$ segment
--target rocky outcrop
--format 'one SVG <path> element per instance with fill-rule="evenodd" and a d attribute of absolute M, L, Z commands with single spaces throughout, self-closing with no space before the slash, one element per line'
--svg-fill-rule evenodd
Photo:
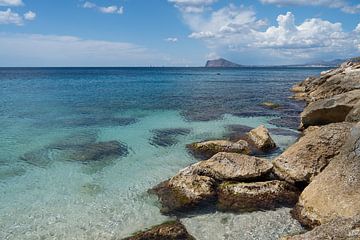
<path fill-rule="evenodd" d="M 349 139 L 339 155 L 331 161 L 329 165 L 317 176 L 313 180 L 303 191 L 297 204 L 293 212 L 294 216 L 302 223 L 307 226 L 312 227 L 329 222 L 339 217 L 350 218 L 360 215 L 360 122 L 355 127 L 351 129 L 351 134 L 345 139 Z"/>
<path fill-rule="evenodd" d="M 252 141 L 257 148 L 263 151 L 267 151 L 276 148 L 276 144 L 275 143 L 271 137 L 269 132 L 268 129 L 266 129 L 264 125 L 260 125 L 260 126 L 252 130 L 247 134 L 248 138 Z"/>
<path fill-rule="evenodd" d="M 311 231 L 298 235 L 294 236 L 290 236 L 281 238 L 281 240 L 338 240 L 360 240 L 360 217 L 355 217 L 357 218 L 352 218 L 348 219 L 344 218 L 338 218 L 315 228 Z"/>
<path fill-rule="evenodd" d="M 274 172 L 279 178 L 295 184 L 307 184 L 327 166 L 331 160 L 333 158 L 339 154 L 341 148 L 345 143 L 349 135 L 352 124 L 350 123 L 335 123 L 319 127 L 310 127 L 304 132 L 304 136 L 299 139 L 296 143 L 291 146 L 283 153 L 272 162 L 274 166 Z"/>
<path fill-rule="evenodd" d="M 299 195 L 299 191 L 293 186 L 284 181 L 273 180 L 275 181 L 247 183 L 238 183 L 226 182 L 221 184 L 218 189 L 218 206 L 221 210 L 240 211 L 251 211 L 263 209 L 273 209 L 279 206 L 295 204 Z"/>
<path fill-rule="evenodd" d="M 239 140 L 238 142 L 233 142 L 225 140 L 215 140 L 211 141 L 208 141 L 190 144 L 188 147 L 193 154 L 197 157 L 201 159 L 207 159 L 220 152 L 229 152 L 240 153 L 249 154 L 250 152 L 249 146 L 247 142 L 243 140 Z"/>
<path fill-rule="evenodd" d="M 141 232 L 137 233 L 133 236 L 123 239 L 126 240 L 195 240 L 195 238 L 188 233 L 186 229 L 180 222 L 181 221 L 170 221 L 154 227 L 146 231 Z"/>
<path fill-rule="evenodd" d="M 360 104 L 360 90 L 355 90 L 341 94 L 328 98 L 312 102 L 307 106 L 301 114 L 301 127 L 304 128 L 314 125 L 324 125 L 330 123 L 341 122 L 346 120 L 350 120 L 356 121 L 356 118 L 351 117 L 347 118 L 349 114 L 354 108 L 356 106 Z M 351 115 L 357 115 L 352 113 Z"/>
<path fill-rule="evenodd" d="M 241 154 L 233 153 L 226 153 L 222 152 L 215 155 L 211 158 L 209 160 L 200 162 L 192 166 L 192 171 L 196 174 L 210 177 L 218 181 L 223 181 L 227 180 L 234 181 L 248 181 L 258 179 L 266 178 L 272 170 L 272 165 L 269 160 Z"/>

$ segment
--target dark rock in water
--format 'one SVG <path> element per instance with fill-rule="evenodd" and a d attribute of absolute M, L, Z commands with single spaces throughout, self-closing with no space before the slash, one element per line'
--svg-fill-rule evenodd
<path fill-rule="evenodd" d="M 208 121 L 221 119 L 223 117 L 223 113 L 216 111 L 213 109 L 209 109 L 205 108 L 201 109 L 193 109 L 191 108 L 181 113 L 184 118 L 189 121 Z"/>
<path fill-rule="evenodd" d="M 299 235 L 283 237 L 281 240 L 360 240 L 360 216 L 353 218 L 338 218 L 315 228 L 311 231 Z"/>
<path fill-rule="evenodd" d="M 154 227 L 148 230 L 134 234 L 133 236 L 123 239 L 125 240 L 195 240 L 195 238 L 188 233 L 186 229 L 181 223 L 181 222 L 177 220 L 178 221 L 170 221 Z"/>
<path fill-rule="evenodd" d="M 293 129 L 298 129 L 298 128 L 300 124 L 300 117 L 298 116 L 282 116 L 282 117 L 269 120 L 268 122 L 278 127 L 281 127 Z"/>
<path fill-rule="evenodd" d="M 225 182 L 221 184 L 218 189 L 218 206 L 221 210 L 232 211 L 238 211 L 242 212 L 247 211 L 252 211 L 269 209 L 273 209 L 277 207 L 284 206 L 294 205 L 297 201 L 300 193 L 297 188 L 283 181 L 273 180 L 275 181 L 247 183 L 239 183 Z"/>
<path fill-rule="evenodd" d="M 237 141 L 241 139 L 245 134 L 252 130 L 252 127 L 251 127 L 244 125 L 236 124 L 234 124 L 226 126 L 227 133 L 223 136 L 231 141 Z"/>
<path fill-rule="evenodd" d="M 262 102 L 260 105 L 267 108 L 274 109 L 280 108 L 280 104 L 272 102 Z"/>
<path fill-rule="evenodd" d="M 234 63 L 222 58 L 218 59 L 212 60 L 208 60 L 205 66 L 206 67 L 241 67 L 241 65 Z"/>
<path fill-rule="evenodd" d="M 64 137 L 49 145 L 48 144 L 48 148 L 63 149 L 70 148 L 73 146 L 87 145 L 88 144 L 95 143 L 97 139 L 98 133 L 97 131 L 80 131 L 75 133 L 74 133 Z"/>
<path fill-rule="evenodd" d="M 174 145 L 178 142 L 177 138 L 178 136 L 187 135 L 191 132 L 191 130 L 186 128 L 170 128 L 166 129 L 161 129 L 153 130 L 153 136 L 150 140 L 150 144 L 155 146 L 168 147 Z"/>
<path fill-rule="evenodd" d="M 45 148 L 43 149 L 37 149 L 26 153 L 20 157 L 20 159 L 25 161 L 30 164 L 32 164 L 39 167 L 45 167 L 52 163 L 56 157 L 56 151 L 53 151 L 53 149 Z"/>

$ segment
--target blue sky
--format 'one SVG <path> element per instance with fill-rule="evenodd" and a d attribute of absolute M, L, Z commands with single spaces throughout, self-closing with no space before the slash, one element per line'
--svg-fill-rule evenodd
<path fill-rule="evenodd" d="M 51 1 L 47 0 L 0 0 L 0 66 L 174 66 L 202 66 L 207 59 L 223 57 L 241 64 L 265 65 L 302 63 L 325 59 L 345 58 L 360 55 L 360 0 L 259 0 L 245 1 L 235 0 L 231 1 L 225 0 L 92 0 L 88 1 L 72 0 Z"/>

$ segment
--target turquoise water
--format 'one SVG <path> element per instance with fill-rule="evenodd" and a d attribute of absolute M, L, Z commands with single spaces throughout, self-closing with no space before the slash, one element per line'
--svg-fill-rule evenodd
<path fill-rule="evenodd" d="M 253 127 L 264 124 L 273 131 L 275 140 L 280 147 L 278 154 L 297 139 L 296 131 L 284 126 L 279 129 L 277 124 L 270 120 L 280 117 L 294 117 L 302 109 L 302 104 L 288 100 L 290 85 L 308 76 L 317 74 L 324 69 L 290 69 L 268 68 L 224 69 L 109 68 L 30 69 L 12 69 L 0 68 L 0 123 L 2 127 L 0 131 L 0 239 L 119 239 L 137 231 L 172 218 L 160 214 L 157 199 L 147 194 L 148 189 L 173 175 L 179 170 L 196 161 L 185 149 L 186 144 L 207 139 L 226 138 L 230 137 L 229 126 L 242 125 Z M 218 212 L 200 213 L 193 216 L 183 216 L 182 221 L 193 235 L 200 239 L 251 239 L 251 235 L 263 239 L 274 239 L 282 233 L 301 231 L 299 224 L 290 218 L 289 209 L 281 209 L 271 212 L 238 215 Z M 117 140 L 126 151 L 90 162 L 73 161 L 66 155 L 69 145 L 71 151 L 96 143 Z M 276 101 L 284 107 L 277 110 L 269 110 L 258 105 L 263 101 Z M 269 223 L 260 225 L 261 221 Z"/>

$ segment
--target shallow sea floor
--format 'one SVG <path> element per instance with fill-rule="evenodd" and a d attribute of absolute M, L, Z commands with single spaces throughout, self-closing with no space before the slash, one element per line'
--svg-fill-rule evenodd
<path fill-rule="evenodd" d="M 0 147 L 2 154 L 0 161 L 0 239 L 120 239 L 134 232 L 163 222 L 172 218 L 160 214 L 156 198 L 147 194 L 148 189 L 175 174 L 181 169 L 196 161 L 185 149 L 186 144 L 196 141 L 226 137 L 228 125 L 239 124 L 254 127 L 263 124 L 270 128 L 275 127 L 267 123 L 270 118 L 264 117 L 242 118 L 226 114 L 222 119 L 204 122 L 190 122 L 185 120 L 178 111 L 137 111 L 117 112 L 119 116 L 138 119 L 125 126 L 94 126 L 70 128 L 62 126 L 55 128 L 49 126 L 33 127 L 33 122 L 25 118 L 13 125 L 10 118 L 2 119 L 2 123 L 8 127 L 2 129 L 3 143 Z M 279 235 L 298 232 L 302 229 L 297 222 L 291 219 L 289 209 L 284 208 L 276 211 L 235 214 L 212 212 L 203 213 L 181 219 L 193 235 L 199 239 L 276 239 Z M 63 141 L 69 137 L 73 141 L 85 141 L 89 138 L 96 138 L 96 142 L 117 140 L 126 145 L 128 149 L 128 155 L 109 160 L 104 164 L 88 164 L 62 160 L 53 152 L 41 151 L 51 144 Z M 158 136 L 160 140 L 170 138 L 170 144 L 158 147 L 153 141 L 156 130 L 176 128 L 189 130 L 174 136 Z M 282 150 L 295 141 L 296 133 L 285 136 L 274 135 L 275 140 Z M 45 157 L 46 161 L 40 161 L 32 164 L 19 158 L 26 153 L 40 150 L 40 155 L 35 155 L 35 159 Z"/>

